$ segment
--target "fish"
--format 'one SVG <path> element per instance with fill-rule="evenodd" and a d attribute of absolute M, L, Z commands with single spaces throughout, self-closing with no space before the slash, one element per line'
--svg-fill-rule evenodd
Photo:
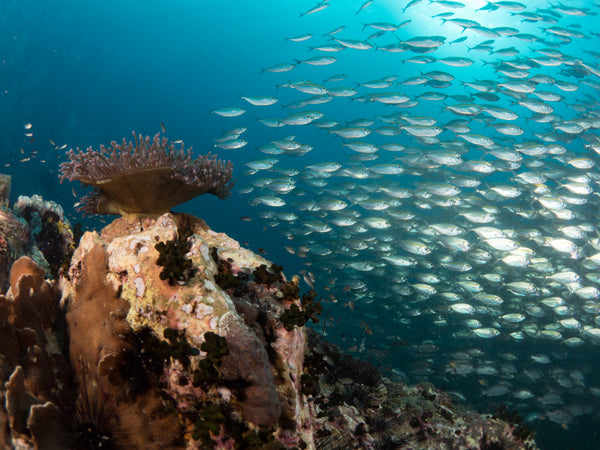
<path fill-rule="evenodd" d="M 543 415 L 572 427 L 580 419 L 568 409 L 577 403 L 591 404 L 588 396 L 600 397 L 600 362 L 577 360 L 600 344 L 600 242 L 597 212 L 600 208 L 600 115 L 597 94 L 600 89 L 600 53 L 596 49 L 600 36 L 578 19 L 598 13 L 594 6 L 506 1 L 482 2 L 475 7 L 465 1 L 405 1 L 396 9 L 404 14 L 403 23 L 373 2 L 335 5 L 347 14 L 339 17 L 326 1 L 302 11 L 296 34 L 285 41 L 287 61 L 262 70 L 261 97 L 243 97 L 238 101 L 266 107 L 271 99 L 281 98 L 281 109 L 262 116 L 258 106 L 256 122 L 246 115 L 240 117 L 258 151 L 274 158 L 258 158 L 249 152 L 238 152 L 247 170 L 239 195 L 258 211 L 253 219 L 287 240 L 286 253 L 310 265 L 313 275 L 304 275 L 309 286 L 327 291 L 340 302 L 330 306 L 343 320 L 348 345 L 385 352 L 392 365 L 402 366 L 408 380 L 442 382 L 476 405 L 492 399 L 514 406 L 535 422 Z M 398 353 L 389 346 L 401 334 L 416 340 L 421 352 Z M 329 23 L 346 18 L 326 34 L 309 24 L 309 14 Z M 224 133 L 215 143 L 228 145 L 242 136 Z M 324 335 L 338 338 L 337 326 L 323 328 Z M 410 369 L 426 359 L 428 370 Z M 310 79 L 289 80 L 291 71 Z M 485 386 L 473 393 L 473 383 Z M 295 131 L 282 137 L 281 129 Z"/>
<path fill-rule="evenodd" d="M 323 10 L 329 6 L 329 3 L 326 1 L 321 1 L 307 11 L 299 13 L 299 17 L 301 17 L 312 14 L 316 13 Z"/>
<path fill-rule="evenodd" d="M 241 115 L 245 113 L 247 111 L 243 109 L 238 107 L 230 107 L 228 108 L 223 108 L 216 110 L 211 111 L 211 112 L 220 116 L 227 117 L 236 117 Z"/>
<path fill-rule="evenodd" d="M 286 38 L 285 37 L 286 41 L 300 42 L 305 41 L 313 37 L 313 34 L 311 33 L 305 33 L 291 37 Z"/>
<path fill-rule="evenodd" d="M 224 149 L 238 149 L 243 147 L 247 145 L 247 141 L 243 139 L 231 139 L 215 144 L 215 147 L 218 147 Z"/>
<path fill-rule="evenodd" d="M 363 10 L 369 6 L 373 3 L 373 0 L 366 0 L 359 8 L 356 12 L 355 14 L 358 14 Z M 416 0 L 412 0 L 414 1 Z"/>
<path fill-rule="evenodd" d="M 319 66 L 323 66 L 335 63 L 338 59 L 334 57 L 320 56 L 316 56 L 314 57 L 309 58 L 302 60 L 296 60 L 297 65 L 298 64 L 306 64 Z"/>
<path fill-rule="evenodd" d="M 287 63 L 280 63 L 282 64 L 277 64 L 269 67 L 267 68 L 263 68 L 261 69 L 261 73 L 268 72 L 279 73 L 283 72 L 287 72 L 295 68 L 295 64 Z"/>
<path fill-rule="evenodd" d="M 368 50 L 373 48 L 373 45 L 365 41 L 358 40 L 354 39 L 341 39 L 333 38 L 336 42 L 344 47 L 351 48 L 357 50 Z"/>
<path fill-rule="evenodd" d="M 241 96 L 242 99 L 253 105 L 258 106 L 267 106 L 275 104 L 278 100 L 277 98 L 271 96 L 267 97 L 249 97 Z"/>

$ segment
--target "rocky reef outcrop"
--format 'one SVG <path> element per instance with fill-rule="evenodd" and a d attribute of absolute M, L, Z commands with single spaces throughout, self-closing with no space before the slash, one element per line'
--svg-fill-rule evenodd
<path fill-rule="evenodd" d="M 11 179 L 10 175 L 0 174 L 0 291 L 5 292 L 8 287 L 8 275 L 12 264 L 20 256 L 29 256 L 53 278 L 57 277 L 59 268 L 63 265 L 67 266 L 74 248 L 74 237 L 70 222 L 65 218 L 63 208 L 55 202 L 43 200 L 41 196 L 20 196 L 12 207 L 9 202 Z"/>
<path fill-rule="evenodd" d="M 181 449 L 246 449 L 535 448 L 529 430 L 500 416 L 492 417 L 461 410 L 444 393 L 429 385 L 409 386 L 382 376 L 374 365 L 346 356 L 304 325 L 318 320 L 321 307 L 316 291 L 301 293 L 297 276 L 287 279 L 279 266 L 246 249 L 227 236 L 213 231 L 201 220 L 185 214 L 168 213 L 158 217 L 120 217 L 100 232 L 85 232 L 67 267 L 54 281 L 31 258 L 21 258 L 12 265 L 8 294 L 0 297 L 0 444 L 3 448 L 76 449 L 98 448 Z"/>

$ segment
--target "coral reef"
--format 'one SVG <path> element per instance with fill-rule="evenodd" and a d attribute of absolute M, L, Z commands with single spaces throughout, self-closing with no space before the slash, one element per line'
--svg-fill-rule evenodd
<path fill-rule="evenodd" d="M 4 174 L 0 174 L 0 209 L 7 209 L 9 204 L 9 198 L 11 186 L 11 176 Z"/>
<path fill-rule="evenodd" d="M 53 278 L 57 278 L 60 268 L 68 265 L 74 249 L 74 238 L 69 221 L 65 217 L 62 207 L 54 202 L 44 201 L 38 194 L 31 197 L 19 196 L 16 203 L 10 208 L 9 197 L 11 176 L 0 174 L 0 291 L 5 291 L 8 286 L 7 277 L 12 263 L 22 256 L 28 256 L 50 273 Z"/>
<path fill-rule="evenodd" d="M 32 243 L 32 248 L 40 251 L 44 258 L 33 258 L 46 268 L 55 279 L 58 275 L 60 267 L 68 267 L 74 248 L 74 236 L 69 221 L 65 216 L 62 206 L 52 201 L 45 201 L 38 194 L 31 197 L 19 196 L 12 209 L 14 214 L 27 222 Z"/>
<path fill-rule="evenodd" d="M 224 162 L 209 154 L 194 159 L 189 148 L 186 153 L 182 142 L 180 149 L 176 149 L 166 138 L 156 134 L 152 140 L 148 137 L 138 136 L 133 132 L 135 144 L 124 139 L 121 145 L 113 140 L 108 149 L 102 145 L 98 151 L 88 148 L 85 152 L 78 149 L 67 153 L 69 161 L 62 163 L 60 167 L 61 180 L 79 181 L 94 188 L 94 192 L 82 198 L 80 210 L 88 214 L 144 214 L 159 215 L 201 194 L 209 193 L 223 199 L 229 196 L 234 183 L 232 179 L 232 163 Z"/>
<path fill-rule="evenodd" d="M 3 407 L 0 411 L 0 446 L 7 449 L 20 447 L 27 448 L 35 444 L 40 448 L 48 435 L 38 427 L 41 420 L 49 424 L 49 433 L 66 434 L 66 427 L 61 421 L 58 410 L 52 402 L 59 400 L 66 405 L 74 405 L 74 399 L 68 387 L 71 379 L 69 367 L 61 350 L 61 334 L 55 331 L 62 329 L 58 304 L 60 293 L 55 283 L 46 281 L 44 271 L 28 257 L 21 257 L 13 264 L 10 274 L 10 289 L 7 296 L 0 296 L 0 384 L 4 387 L 0 390 Z M 50 449 L 58 447 L 43 446 Z"/>
<path fill-rule="evenodd" d="M 25 221 L 15 216 L 9 208 L 4 209 L 0 209 L 0 288 L 4 291 L 8 286 L 8 273 L 13 262 L 21 255 L 25 254 L 30 247 L 29 229 Z"/>
<path fill-rule="evenodd" d="M 506 421 L 511 416 L 503 410 L 491 418 L 459 409 L 446 394 L 429 385 L 408 386 L 381 376 L 374 365 L 346 356 L 303 325 L 317 320 L 321 307 L 314 290 L 301 295 L 297 275 L 287 282 L 282 268 L 243 248 L 228 236 L 210 230 L 202 220 L 183 214 L 167 213 L 157 218 L 122 217 L 98 232 L 85 232 L 60 283 L 46 281 L 44 271 L 30 259 L 21 258 L 11 267 L 9 295 L 0 297 L 0 445 L 6 448 L 73 449 L 101 448 L 272 449 L 509 448 L 536 448 L 527 431 Z M 181 245 L 173 264 L 186 261 L 187 277 L 162 276 L 166 266 L 159 264 L 169 243 Z"/>
<path fill-rule="evenodd" d="M 448 394 L 427 383 L 409 386 L 401 381 L 381 377 L 376 368 L 370 364 L 342 354 L 333 346 L 311 333 L 309 341 L 309 351 L 305 366 L 306 374 L 303 380 L 303 391 L 312 401 L 313 413 L 317 419 L 315 425 L 316 449 L 386 449 L 419 448 L 435 449 L 452 448 L 474 449 L 478 448 L 527 449 L 536 449 L 533 433 L 521 425 L 498 415 L 488 417 L 453 404 Z"/>

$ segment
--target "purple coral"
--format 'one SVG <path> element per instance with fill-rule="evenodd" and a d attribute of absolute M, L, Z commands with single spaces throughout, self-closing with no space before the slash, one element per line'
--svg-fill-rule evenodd
<path fill-rule="evenodd" d="M 71 149 L 67 153 L 69 160 L 60 164 L 60 173 L 61 183 L 65 179 L 80 181 L 95 188 L 96 192 L 81 198 L 82 205 L 80 209 L 87 213 L 110 214 L 128 214 L 133 213 L 162 214 L 177 205 L 205 193 L 210 193 L 222 199 L 229 196 L 234 183 L 232 176 L 233 166 L 231 162 L 225 162 L 210 153 L 193 158 L 191 148 L 185 152 L 183 142 L 179 150 L 164 137 L 157 133 L 151 141 L 149 137 L 138 136 L 133 132 L 135 143 L 129 142 L 124 138 L 122 144 L 112 141 L 108 149 L 102 144 L 99 151 L 89 148 L 85 151 Z"/>

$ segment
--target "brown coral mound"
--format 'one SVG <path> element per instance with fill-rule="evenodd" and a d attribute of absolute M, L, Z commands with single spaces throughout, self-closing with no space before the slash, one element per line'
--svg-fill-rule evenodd
<path fill-rule="evenodd" d="M 91 393 L 109 405 L 114 402 L 112 413 L 114 420 L 119 426 L 118 434 L 123 447 L 152 449 L 167 448 L 180 448 L 182 431 L 178 418 L 166 410 L 161 402 L 161 397 L 155 386 L 131 396 L 126 389 L 128 380 L 122 380 L 118 373 L 118 364 L 114 362 L 120 358 L 125 365 L 137 362 L 123 359 L 122 353 L 128 354 L 129 344 L 124 337 L 131 334 L 131 328 L 125 319 L 130 306 L 105 279 L 108 266 L 108 259 L 104 247 L 95 244 L 83 259 L 81 277 L 75 287 L 75 295 L 71 298 L 66 319 L 69 326 L 70 338 L 70 356 L 72 365 L 76 370 L 76 377 L 84 393 Z"/>
<path fill-rule="evenodd" d="M 52 333 L 58 318 L 58 302 L 60 294 L 55 285 L 44 280 L 44 271 L 27 257 L 21 257 L 12 267 L 10 274 L 10 291 L 6 296 L 0 295 L 0 396 L 4 408 L 0 407 L 0 448 L 14 448 L 9 444 L 12 434 L 14 439 L 27 439 L 31 433 L 33 440 L 43 439 L 40 434 L 34 433 L 32 427 L 36 416 L 44 415 L 42 410 L 45 404 L 60 398 L 64 402 L 68 402 L 72 393 L 69 389 L 69 368 L 58 346 L 59 338 Z M 50 445 L 38 448 L 55 449 Z M 51 421 L 47 416 L 46 424 Z"/>
<path fill-rule="evenodd" d="M 206 154 L 194 159 L 191 153 L 191 148 L 185 151 L 183 145 L 178 149 L 164 137 L 156 134 L 152 140 L 148 137 L 138 136 L 133 132 L 135 144 L 124 139 L 121 145 L 113 141 L 108 149 L 101 144 L 99 152 L 89 147 L 85 152 L 78 149 L 67 153 L 69 161 L 61 163 L 60 170 L 61 183 L 65 179 L 76 180 L 95 188 L 95 192 L 82 198 L 79 210 L 89 214 L 140 214 L 159 215 L 201 194 L 210 193 L 222 199 L 229 196 L 234 183 L 232 179 L 232 163 L 219 160 L 214 155 Z"/>

